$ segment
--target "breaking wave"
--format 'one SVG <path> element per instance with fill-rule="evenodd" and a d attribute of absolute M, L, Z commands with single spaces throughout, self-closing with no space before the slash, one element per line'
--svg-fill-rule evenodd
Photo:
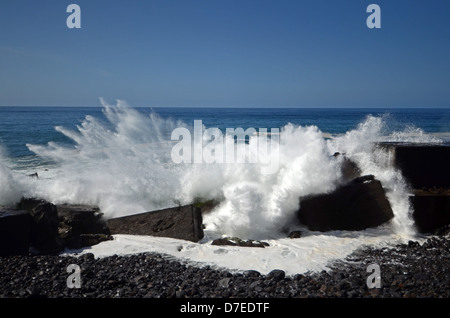
<path fill-rule="evenodd" d="M 389 153 L 375 145 L 379 141 L 438 142 L 438 138 L 429 136 L 419 129 L 411 128 L 401 131 L 390 131 L 383 116 L 379 117 L 369 116 L 353 130 L 341 135 L 324 138 L 324 133 L 317 126 L 302 126 L 288 124 L 280 128 L 278 152 L 266 154 L 278 165 L 272 174 L 263 173 L 263 164 L 256 163 L 232 164 L 213 163 L 175 164 L 171 158 L 171 153 L 174 143 L 171 139 L 171 132 L 178 127 L 192 128 L 192 124 L 160 117 L 154 112 L 147 114 L 130 107 L 124 101 L 118 101 L 116 105 L 109 105 L 102 99 L 104 119 L 86 116 L 83 122 L 74 130 L 59 126 L 54 129 L 72 140 L 74 145 L 70 146 L 50 142 L 46 145 L 26 145 L 37 156 L 55 163 L 50 170 L 40 173 L 40 179 L 26 178 L 17 175 L 0 162 L 0 204 L 9 204 L 23 196 L 43 198 L 55 203 L 97 204 L 108 218 L 191 203 L 195 201 L 213 201 L 218 203 L 212 211 L 203 216 L 206 227 L 220 234 L 254 239 L 276 238 L 280 231 L 296 225 L 295 214 L 299 207 L 299 197 L 333 190 L 341 181 L 340 161 L 332 155 L 336 152 L 345 153 L 347 157 L 357 163 L 363 174 L 373 174 L 382 182 L 395 215 L 391 225 L 393 231 L 400 233 L 410 233 L 414 231 L 408 197 L 409 189 L 401 173 L 392 166 Z M 261 135 L 251 136 L 250 143 L 255 142 Z"/>

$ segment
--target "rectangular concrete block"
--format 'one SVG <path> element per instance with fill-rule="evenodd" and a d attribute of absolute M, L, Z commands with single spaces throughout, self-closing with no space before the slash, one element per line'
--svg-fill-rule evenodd
<path fill-rule="evenodd" d="M 160 210 L 142 213 L 110 219 L 108 221 L 108 227 L 111 234 L 119 234 L 146 235 L 187 240 L 196 242 L 203 238 L 202 219 L 201 209 L 191 205 L 187 205 Z"/>
<path fill-rule="evenodd" d="M 28 254 L 30 244 L 33 222 L 32 218 L 28 212 L 23 210 L 17 210 L 8 208 L 0 207 L 0 256 L 4 256 Z"/>
<path fill-rule="evenodd" d="M 450 224 L 450 143 L 434 144 L 423 144 L 401 143 L 395 142 L 393 143 L 380 143 L 379 146 L 388 150 L 392 155 L 392 162 L 396 167 L 400 169 L 403 175 L 411 187 L 413 192 L 410 200 L 413 210 L 413 218 L 418 231 L 424 233 L 432 233 L 442 227 Z"/>
<path fill-rule="evenodd" d="M 360 230 L 381 225 L 394 217 L 392 209 L 380 181 L 373 178 L 373 176 L 364 176 L 355 179 L 349 183 L 339 187 L 334 191 L 330 193 L 325 193 L 311 196 L 300 199 L 300 207 L 298 214 L 300 222 L 311 230 L 316 231 L 343 230 Z"/>
<path fill-rule="evenodd" d="M 432 193 L 420 191 L 416 191 L 415 195 L 410 197 L 410 200 L 414 210 L 413 217 L 416 225 L 419 232 L 426 233 L 432 233 L 442 227 L 450 224 L 450 193 L 445 192 L 439 193 Z"/>
<path fill-rule="evenodd" d="M 391 151 L 393 155 L 393 162 L 401 170 L 403 175 L 414 189 L 433 188 L 433 187 L 444 188 L 450 188 L 450 145 L 446 144 L 421 144 L 399 143 L 381 143 L 378 145 Z"/>

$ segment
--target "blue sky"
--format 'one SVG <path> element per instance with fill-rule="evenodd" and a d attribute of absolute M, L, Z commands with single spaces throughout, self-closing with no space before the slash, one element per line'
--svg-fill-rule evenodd
<path fill-rule="evenodd" d="M 392 1 L 370 0 L 141 0 L 115 1 L 97 0 L 43 1 L 1 0 L 0 5 L 0 106 L 32 105 L 66 106 L 99 106 L 99 96 L 113 102 L 117 99 L 126 100 L 131 106 L 268 107 L 450 107 L 450 1 L 442 0 Z M 77 3 L 81 9 L 81 29 L 70 29 L 66 27 L 67 5 Z M 368 29 L 366 7 L 373 2 L 381 7 L 381 29 Z"/>

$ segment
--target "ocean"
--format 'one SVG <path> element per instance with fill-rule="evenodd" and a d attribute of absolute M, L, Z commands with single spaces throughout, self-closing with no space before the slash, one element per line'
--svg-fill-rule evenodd
<path fill-rule="evenodd" d="M 229 128 L 281 128 L 290 123 L 301 126 L 316 126 L 324 133 L 339 135 L 355 129 L 370 116 L 382 118 L 382 126 L 379 131 L 387 135 L 397 132 L 404 133 L 403 136 L 429 134 L 447 142 L 450 137 L 450 109 L 384 108 L 286 108 L 218 108 L 157 107 L 153 108 L 134 108 L 144 116 L 154 113 L 164 119 L 171 119 L 191 124 L 196 120 L 201 120 L 206 127 L 216 127 L 224 131 Z M 10 158 L 14 159 L 16 169 L 39 168 L 39 165 L 26 165 L 27 160 L 37 159 L 35 153 L 28 148 L 26 144 L 43 145 L 50 143 L 58 143 L 70 146 L 75 146 L 74 140 L 54 128 L 58 126 L 76 130 L 78 125 L 82 124 L 88 118 L 93 117 L 103 122 L 104 126 L 113 129 L 114 123 L 109 122 L 103 112 L 105 107 L 0 107 L 0 145 L 4 154 L 7 153 Z"/>
<path fill-rule="evenodd" d="M 101 100 L 102 107 L 0 107 L 0 205 L 12 205 L 25 196 L 42 198 L 55 203 L 91 204 L 99 206 L 106 217 L 114 217 L 191 203 L 195 200 L 216 200 L 221 202 L 214 210 L 204 216 L 205 238 L 197 244 L 169 239 L 120 235 L 113 241 L 102 243 L 88 250 L 99 256 L 156 251 L 195 262 L 238 270 L 255 269 L 263 273 L 275 268 L 283 269 L 289 274 L 325 269 L 329 261 L 342 258 L 363 245 L 383 246 L 420 238 L 411 219 L 411 208 L 408 201 L 409 185 L 398 170 L 390 164 L 389 156 L 373 146 L 379 141 L 421 143 L 450 143 L 450 109 L 416 109 L 394 108 L 390 109 L 286 108 L 134 108 L 121 101 L 112 106 Z M 302 196 L 329 191 L 336 187 L 340 177 L 333 155 L 336 151 L 344 153 L 358 165 L 364 174 L 373 174 L 382 182 L 395 215 L 390 223 L 377 228 L 354 232 L 350 231 L 312 232 L 293 221 Z M 240 128 L 251 132 L 244 143 L 247 152 L 241 161 L 225 157 L 226 130 Z M 265 240 L 270 243 L 270 248 L 260 249 L 214 247 L 207 243 L 220 236 L 235 236 L 245 239 Z M 296 240 L 286 238 L 286 228 L 303 230 L 303 237 Z M 252 149 L 257 151 L 257 160 L 249 161 Z M 224 142 L 211 145 L 213 140 L 219 142 L 223 132 Z M 255 142 L 265 148 L 250 148 Z M 214 139 L 204 132 L 216 132 Z M 204 156 L 195 157 L 199 148 Z M 189 134 L 181 139 L 179 132 Z M 36 173 L 38 178 L 30 177 Z"/>

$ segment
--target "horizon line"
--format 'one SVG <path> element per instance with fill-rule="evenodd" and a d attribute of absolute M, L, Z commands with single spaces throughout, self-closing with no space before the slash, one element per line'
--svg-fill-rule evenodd
<path fill-rule="evenodd" d="M 246 109 L 271 109 L 275 108 L 280 109 L 393 109 L 391 108 L 400 109 L 450 109 L 450 105 L 448 106 L 360 106 L 362 107 L 354 106 L 139 106 L 129 105 L 129 107 L 134 108 L 193 108 L 195 109 L 202 108 L 206 109 L 210 108 Z M 104 107 L 101 105 L 37 105 L 0 105 L 0 107 L 16 107 L 31 108 L 35 107 L 58 108 L 102 108 Z"/>

